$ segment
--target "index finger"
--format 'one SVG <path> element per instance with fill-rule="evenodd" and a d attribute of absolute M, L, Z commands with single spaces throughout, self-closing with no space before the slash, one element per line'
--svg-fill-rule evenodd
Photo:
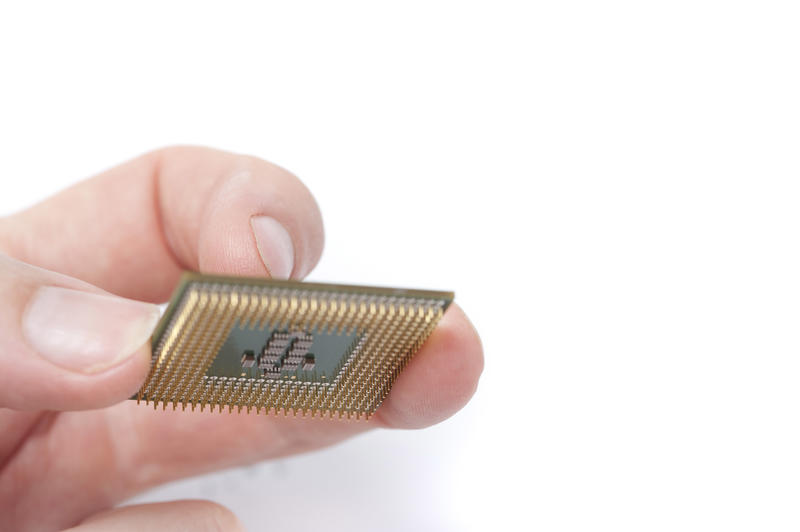
<path fill-rule="evenodd" d="M 0 221 L 0 247 L 22 261 L 78 278 L 124 297 L 160 302 L 168 298 L 182 270 L 257 276 L 303 277 L 313 268 L 321 255 L 324 238 L 321 214 L 313 196 L 300 180 L 284 169 L 258 158 L 199 147 L 172 147 L 148 153 L 76 185 L 27 210 Z"/>

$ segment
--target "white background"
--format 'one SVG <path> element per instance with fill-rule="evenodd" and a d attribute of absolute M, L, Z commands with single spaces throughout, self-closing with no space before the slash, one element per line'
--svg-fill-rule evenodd
<path fill-rule="evenodd" d="M 231 507 L 252 530 L 796 530 L 800 525 L 800 407 L 798 320 L 800 316 L 799 192 L 800 148 L 800 18 L 793 2 L 752 1 L 562 2 L 284 2 L 281 7 L 217 2 L 61 2 L 0 9 L 0 213 L 11 213 L 77 180 L 152 148 L 175 143 L 196 143 L 254 154 L 281 164 L 299 175 L 315 193 L 325 214 L 327 251 L 311 279 L 452 289 L 483 335 L 487 364 L 478 392 L 469 407 L 438 427 L 422 431 L 371 433 L 326 451 L 176 483 L 137 500 L 208 497 Z"/>

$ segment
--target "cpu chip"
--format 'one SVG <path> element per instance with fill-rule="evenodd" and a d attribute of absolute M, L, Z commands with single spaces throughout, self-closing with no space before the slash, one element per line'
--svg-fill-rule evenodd
<path fill-rule="evenodd" d="M 453 293 L 206 275 L 188 273 L 183 276 L 152 338 L 152 362 L 149 375 L 134 399 L 158 407 L 205 409 L 249 412 L 368 419 L 386 397 L 397 376 L 428 337 L 453 299 Z"/>

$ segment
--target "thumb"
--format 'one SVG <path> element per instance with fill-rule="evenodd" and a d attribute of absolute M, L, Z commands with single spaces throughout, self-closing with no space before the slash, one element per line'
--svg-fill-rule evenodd
<path fill-rule="evenodd" d="M 24 410 L 36 409 L 69 410 L 100 408 L 130 397 L 143 382 L 149 367 L 150 351 L 148 340 L 159 316 L 158 306 L 116 297 L 81 281 L 22 263 L 0 254 L 0 407 Z"/>

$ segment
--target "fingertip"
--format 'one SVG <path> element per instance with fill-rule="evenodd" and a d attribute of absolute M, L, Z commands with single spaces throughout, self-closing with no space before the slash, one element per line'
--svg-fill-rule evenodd
<path fill-rule="evenodd" d="M 150 336 L 160 316 L 159 308 L 155 305 L 126 299 L 107 294 L 102 294 L 81 290 L 46 285 L 36 288 L 29 300 L 22 316 L 22 332 L 27 342 L 41 358 L 59 367 L 83 374 L 96 374 L 115 366 L 132 355 Z"/>
<path fill-rule="evenodd" d="M 44 409 L 59 411 L 75 411 L 102 408 L 127 400 L 135 395 L 145 380 L 150 368 L 151 350 L 148 342 L 119 364 L 102 372 L 89 375 L 65 371 L 56 373 L 49 378 L 38 382 L 36 388 L 28 391 L 14 407 L 21 410 Z"/>
<path fill-rule="evenodd" d="M 280 278 L 303 278 L 319 261 L 324 243 L 324 232 L 320 210 L 311 193 L 297 177 L 280 167 L 258 158 L 211 151 L 202 157 L 223 158 L 223 162 L 218 161 L 220 175 L 207 192 L 207 201 L 195 206 L 194 223 L 183 217 L 172 218 L 168 212 L 165 216 L 165 225 L 173 236 L 178 256 L 185 256 L 188 266 L 196 265 L 201 272 L 251 276 L 272 276 Z M 173 189 L 178 180 L 171 177 L 170 166 L 161 169 L 163 202 L 172 203 L 179 200 L 170 199 L 182 192 Z M 177 154 L 185 158 L 188 154 L 182 151 Z"/>
<path fill-rule="evenodd" d="M 452 304 L 432 334 L 397 379 L 388 397 L 376 414 L 381 424 L 393 428 L 423 428 L 447 419 L 463 407 L 475 392 L 484 364 L 482 344 L 476 330 L 460 307 Z"/>

